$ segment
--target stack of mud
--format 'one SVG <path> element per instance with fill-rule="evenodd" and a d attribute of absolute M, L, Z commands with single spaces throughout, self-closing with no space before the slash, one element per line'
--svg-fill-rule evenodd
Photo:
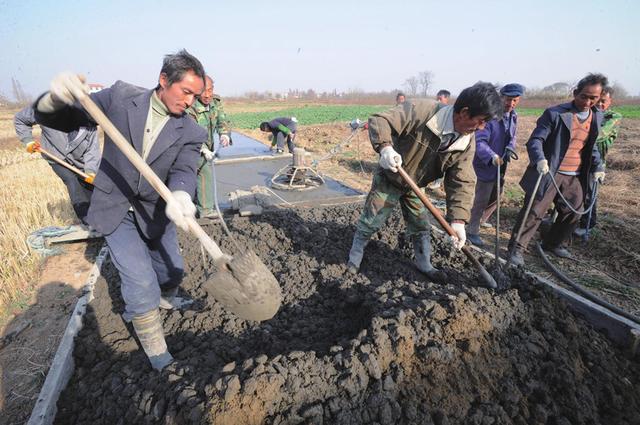
<path fill-rule="evenodd" d="M 199 246 L 186 236 L 182 239 L 188 274 L 182 287 L 197 300 L 193 310 L 163 313 L 168 345 L 177 362 L 160 373 L 151 370 L 131 331 L 120 317 L 123 307 L 119 292 L 119 280 L 113 266 L 106 266 L 75 348 L 76 371 L 58 404 L 57 423 L 90 424 L 159 423 L 278 424 L 640 424 L 640 363 L 570 312 L 562 302 L 519 273 L 512 272 L 509 285 L 495 292 L 475 287 L 479 280 L 464 257 L 451 251 L 445 241 L 434 236 L 434 264 L 450 273 L 447 285 L 429 283 L 411 264 L 412 250 L 398 213 L 367 247 L 361 275 L 347 276 L 345 264 L 360 206 L 343 206 L 309 210 L 294 210 L 266 213 L 256 218 L 235 218 L 228 223 L 240 246 L 249 247 L 261 257 L 280 282 L 285 298 L 281 311 L 271 321 L 256 323 L 240 320 L 207 297 L 199 285 L 205 278 Z M 214 224 L 206 229 L 231 253 L 235 247 Z"/>

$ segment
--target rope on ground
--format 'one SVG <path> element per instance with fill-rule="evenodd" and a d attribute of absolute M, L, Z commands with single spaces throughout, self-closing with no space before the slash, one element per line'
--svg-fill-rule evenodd
<path fill-rule="evenodd" d="M 73 232 L 77 229 L 73 226 L 62 227 L 54 226 L 49 226 L 37 230 L 33 232 L 27 237 L 26 241 L 29 247 L 43 256 L 50 256 L 57 255 L 63 252 L 63 249 L 59 247 L 50 248 L 46 247 L 45 238 L 57 237 L 65 235 Z"/>

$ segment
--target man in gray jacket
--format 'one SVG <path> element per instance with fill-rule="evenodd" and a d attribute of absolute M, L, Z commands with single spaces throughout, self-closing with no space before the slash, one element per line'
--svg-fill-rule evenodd
<path fill-rule="evenodd" d="M 100 159 L 100 150 L 96 126 L 89 126 L 81 127 L 74 131 L 67 133 L 41 125 L 41 135 L 40 146 L 49 153 L 86 173 L 90 178 L 83 179 L 68 169 L 43 155 L 47 160 L 55 173 L 61 178 L 67 188 L 72 205 L 76 215 L 82 223 L 86 223 L 86 218 L 93 189 L 92 183 L 99 167 Z M 14 125 L 17 136 L 25 146 L 28 152 L 35 152 L 36 143 L 33 137 L 33 127 L 36 123 L 34 107 L 29 105 L 17 113 L 14 118 Z"/>

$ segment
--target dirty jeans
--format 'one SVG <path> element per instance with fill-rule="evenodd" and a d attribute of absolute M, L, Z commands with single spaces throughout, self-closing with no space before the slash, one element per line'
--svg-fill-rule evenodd
<path fill-rule="evenodd" d="M 55 173 L 61 178 L 67 188 L 68 193 L 75 213 L 82 223 L 86 224 L 86 217 L 89 207 L 91 197 L 93 190 L 93 186 L 81 180 L 77 174 L 70 170 L 56 163 L 49 163 Z"/>
<path fill-rule="evenodd" d="M 515 248 L 519 250 L 524 250 L 534 235 L 552 202 L 555 202 L 558 215 L 550 230 L 543 241 L 545 247 L 551 249 L 558 247 L 569 238 L 580 219 L 580 215 L 573 213 L 560 198 L 555 188 L 552 184 L 546 191 L 541 199 L 534 199 L 530 212 L 525 221 L 520 239 Z M 583 191 L 579 176 L 570 176 L 557 173 L 554 177 L 562 194 L 576 211 L 581 211 L 583 207 Z M 519 214 L 509 244 L 509 248 L 513 244 L 524 215 L 526 207 L 532 194 L 527 194 L 522 208 Z"/>
<path fill-rule="evenodd" d="M 411 189 L 402 189 L 395 186 L 378 170 L 374 176 L 371 188 L 366 200 L 363 211 L 357 224 L 357 231 L 366 237 L 370 237 L 374 233 L 382 227 L 399 202 L 406 225 L 408 236 L 412 236 L 422 232 L 430 232 L 429 212 L 424 205 Z"/>
<path fill-rule="evenodd" d="M 166 290 L 177 287 L 181 283 L 184 273 L 184 263 L 178 246 L 176 229 L 174 224 L 168 225 L 165 232 L 158 238 L 151 240 L 144 237 L 138 227 L 133 212 L 129 211 L 113 233 L 105 236 L 111 258 L 119 273 L 121 280 L 121 293 L 125 303 L 124 319 L 129 321 L 133 317 L 158 308 L 160 302 L 161 290 Z"/>

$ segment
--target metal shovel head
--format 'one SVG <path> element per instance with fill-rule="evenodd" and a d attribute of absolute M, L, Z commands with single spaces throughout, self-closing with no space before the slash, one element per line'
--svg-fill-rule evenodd
<path fill-rule="evenodd" d="M 204 290 L 231 311 L 243 319 L 258 321 L 262 321 L 270 319 L 276 314 L 281 304 L 282 298 L 281 288 L 272 273 L 252 251 L 248 251 L 234 257 L 229 261 L 221 261 L 216 264 L 217 271 L 206 280 L 202 286 Z"/>

